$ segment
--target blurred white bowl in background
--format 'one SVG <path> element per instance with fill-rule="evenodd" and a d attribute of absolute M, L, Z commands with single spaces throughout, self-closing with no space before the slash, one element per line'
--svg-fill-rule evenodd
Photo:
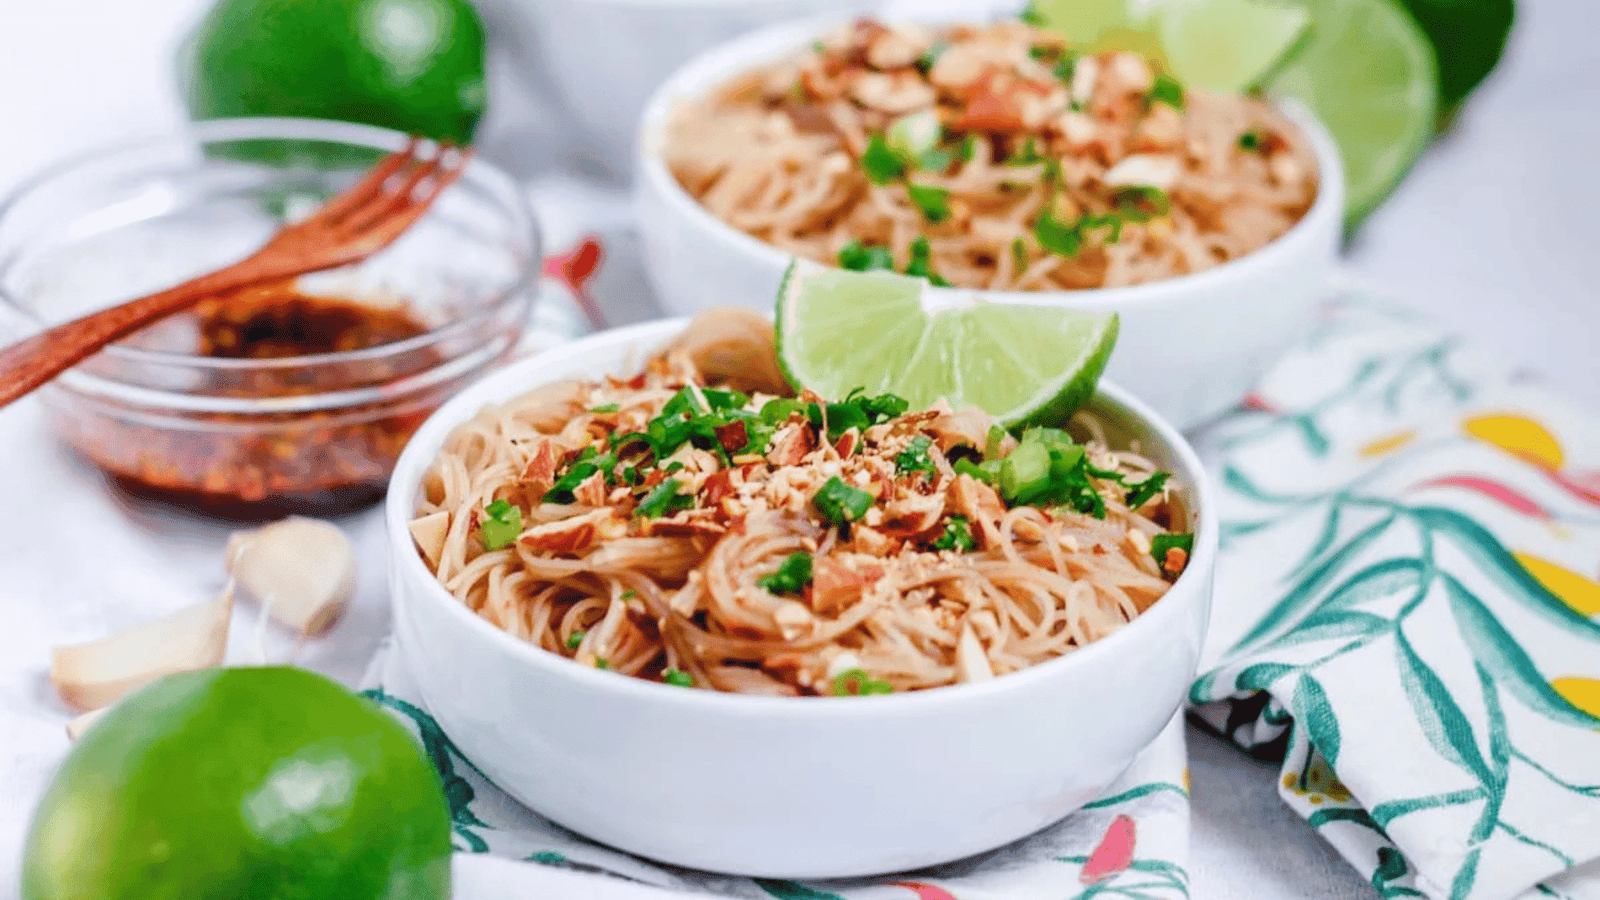
<path fill-rule="evenodd" d="M 496 39 L 508 49 L 525 82 L 545 91 L 586 138 L 583 148 L 615 176 L 626 177 L 631 170 L 637 123 L 649 96 L 679 65 L 699 52 L 748 31 L 798 17 L 875 11 L 884 5 L 883 0 L 480 0 Z"/>
<path fill-rule="evenodd" d="M 1196 426 L 1234 406 L 1309 323 L 1318 302 L 1327 296 L 1342 233 L 1343 171 L 1336 145 L 1321 125 L 1301 106 L 1289 101 L 1279 107 L 1311 139 L 1320 171 L 1320 191 L 1311 209 L 1290 231 L 1256 252 L 1206 271 L 1129 287 L 1037 292 L 968 291 L 999 302 L 1063 304 L 1083 309 L 1113 310 L 1121 314 L 1121 333 L 1106 375 L 1183 429 Z M 714 305 L 739 305 L 770 311 L 790 256 L 716 218 L 682 188 L 663 162 L 667 126 L 678 104 L 698 98 L 749 69 L 793 53 L 842 23 L 836 15 L 779 25 L 740 37 L 700 54 L 672 75 L 649 100 L 641 123 L 634 190 L 637 216 L 650 278 L 664 309 L 689 315 Z"/>

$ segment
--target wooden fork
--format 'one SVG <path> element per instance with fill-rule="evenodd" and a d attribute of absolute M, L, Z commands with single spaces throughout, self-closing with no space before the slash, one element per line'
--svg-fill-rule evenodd
<path fill-rule="evenodd" d="M 0 408 L 24 396 L 108 344 L 209 297 L 237 289 L 355 263 L 388 246 L 427 211 L 438 195 L 458 178 L 470 157 L 470 151 L 442 146 L 428 158 L 420 154 L 415 137 L 401 150 L 387 157 L 362 178 L 303 221 L 283 227 L 263 247 L 244 260 L 163 291 L 96 312 L 52 328 L 0 350 Z"/>

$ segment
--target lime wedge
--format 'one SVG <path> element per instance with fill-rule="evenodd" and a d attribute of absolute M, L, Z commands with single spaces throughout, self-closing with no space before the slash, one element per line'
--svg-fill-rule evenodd
<path fill-rule="evenodd" d="M 869 394 L 892 392 L 919 410 L 944 397 L 956 408 L 973 404 L 1006 424 L 1058 422 L 1091 396 L 1115 345 L 1118 315 L 1043 305 L 997 304 L 960 290 L 929 290 L 925 280 L 883 272 L 850 272 L 797 260 L 787 271 L 776 303 L 776 338 L 780 363 L 790 381 L 830 399 L 840 399 L 859 387 Z"/>
<path fill-rule="evenodd" d="M 1258 0 L 1171 0 L 1154 8 L 1153 20 L 1173 76 L 1186 86 L 1224 94 L 1240 94 L 1259 84 L 1295 48 L 1310 24 L 1311 16 L 1304 8 Z"/>
<path fill-rule="evenodd" d="M 1076 46 L 1094 45 L 1100 38 L 1114 31 L 1139 30 L 1142 15 L 1130 0 L 1032 0 L 1023 16 L 1029 23 L 1060 33 Z"/>
<path fill-rule="evenodd" d="M 1351 227 L 1373 210 L 1396 186 L 1421 153 L 1433 134 L 1437 96 L 1435 63 L 1429 43 L 1410 15 L 1393 0 L 1299 0 L 1311 14 L 1313 26 L 1308 40 L 1270 84 L 1272 92 L 1293 97 L 1305 104 L 1332 133 L 1342 154 L 1347 185 L 1346 224 Z"/>

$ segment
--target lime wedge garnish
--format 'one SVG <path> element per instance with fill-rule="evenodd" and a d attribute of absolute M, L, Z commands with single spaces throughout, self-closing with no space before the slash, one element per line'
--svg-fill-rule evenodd
<path fill-rule="evenodd" d="M 1306 32 L 1312 18 L 1304 8 L 1259 0 L 1171 0 L 1154 8 L 1152 17 L 1170 68 L 1170 73 L 1185 86 L 1225 94 L 1240 94 L 1253 87 L 1278 66 Z"/>
<path fill-rule="evenodd" d="M 1130 0 L 1032 0 L 1024 16 L 1026 20 L 1040 27 L 1048 28 L 1066 37 L 1073 45 L 1081 47 L 1091 46 L 1108 33 L 1125 30 L 1139 30 L 1142 25 L 1142 14 Z"/>
<path fill-rule="evenodd" d="M 1361 220 L 1389 194 L 1417 159 L 1433 134 L 1437 93 L 1435 63 L 1429 43 L 1412 18 L 1392 0 L 1299 0 L 1310 13 L 1313 22 L 1309 38 L 1270 84 L 1271 92 L 1296 98 L 1310 108 L 1333 135 L 1341 151 L 1347 184 L 1346 225 Z"/>
<path fill-rule="evenodd" d="M 924 280 L 883 272 L 850 272 L 797 260 L 789 269 L 780 288 L 776 311 L 776 337 L 780 362 L 791 381 L 834 400 L 859 388 L 870 394 L 895 393 L 919 410 L 944 397 L 956 408 L 973 404 L 1008 425 L 1024 422 L 1058 422 L 1092 395 L 1117 339 L 1118 319 L 1116 313 L 1088 312 L 1047 305 L 998 304 L 955 289 L 931 290 Z"/>

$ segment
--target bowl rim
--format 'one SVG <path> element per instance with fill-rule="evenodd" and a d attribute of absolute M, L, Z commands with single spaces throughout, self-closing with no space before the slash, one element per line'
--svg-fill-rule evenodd
<path fill-rule="evenodd" d="M 541 278 L 546 239 L 526 193 L 509 174 L 474 153 L 464 168 L 459 181 L 479 184 L 507 209 L 516 233 L 526 236 L 527 262 L 516 265 L 513 277 L 490 297 L 474 307 L 471 313 L 406 339 L 359 349 L 261 359 L 217 357 L 112 344 L 99 351 L 111 358 L 134 364 L 182 367 L 193 371 L 250 372 L 364 362 L 410 353 L 461 336 L 525 297 Z M 101 145 L 52 162 L 27 176 L 0 198 L 0 222 L 34 193 L 85 168 L 143 152 L 233 140 L 284 139 L 336 143 L 391 152 L 403 148 L 410 138 L 403 132 L 379 126 L 330 119 L 261 116 L 212 119 L 186 122 L 179 130 Z M 38 331 L 58 324 L 39 315 L 10 292 L 0 278 L 0 308 Z M 121 379 L 83 372 L 75 366 L 69 373 L 121 386 Z M 0 258 L 0 277 L 13 265 L 14 258 Z M 149 388 L 155 394 L 165 396 L 183 393 Z M 436 142 L 424 141 L 422 147 L 439 146 Z"/>
<path fill-rule="evenodd" d="M 666 203 L 676 215 L 736 251 L 777 268 L 786 266 L 793 256 L 721 220 L 688 194 L 664 164 L 665 130 L 679 101 L 700 96 L 750 69 L 753 59 L 772 60 L 801 49 L 810 41 L 858 18 L 829 14 L 776 24 L 750 32 L 709 48 L 686 61 L 655 89 L 642 112 L 635 145 L 636 199 L 649 189 Z M 928 286 L 930 292 L 977 294 L 1005 303 L 1026 304 L 1057 303 L 1065 299 L 1085 309 L 1112 310 L 1167 302 L 1174 291 L 1200 290 L 1272 265 L 1279 257 L 1297 255 L 1302 245 L 1309 246 L 1328 222 L 1342 223 L 1345 187 L 1342 155 L 1330 133 L 1307 107 L 1292 98 L 1275 98 L 1272 105 L 1307 136 L 1318 166 L 1317 193 L 1311 206 L 1288 230 L 1257 250 L 1207 269 L 1128 286 L 1026 291 Z M 1002 16 L 956 20 L 942 14 L 929 16 L 901 15 L 893 19 L 937 26 L 999 20 Z"/>
<path fill-rule="evenodd" d="M 438 408 L 411 437 L 391 473 L 384 504 L 384 518 L 390 557 L 389 580 L 395 604 L 422 603 L 440 607 L 472 634 L 523 669 L 553 679 L 574 679 L 588 689 L 624 700 L 688 704 L 705 711 L 736 715 L 833 716 L 905 714 L 943 706 L 983 703 L 988 697 L 1036 688 L 1062 670 L 1085 666 L 1156 629 L 1175 627 L 1190 603 L 1209 603 L 1220 531 L 1213 488 L 1196 451 L 1175 427 L 1123 390 L 1102 379 L 1093 402 L 1107 402 L 1144 427 L 1148 435 L 1165 444 L 1192 489 L 1196 539 L 1188 566 L 1167 592 L 1148 609 L 1110 635 L 1062 655 L 989 680 L 872 697 L 775 697 L 679 687 L 587 667 L 531 644 L 493 625 L 455 599 L 424 564 L 408 529 L 422 476 L 451 432 L 488 405 L 506 402 L 540 386 L 565 377 L 590 353 L 624 348 L 641 357 L 685 328 L 690 318 L 680 316 L 602 331 L 517 362 L 475 382 Z"/>

